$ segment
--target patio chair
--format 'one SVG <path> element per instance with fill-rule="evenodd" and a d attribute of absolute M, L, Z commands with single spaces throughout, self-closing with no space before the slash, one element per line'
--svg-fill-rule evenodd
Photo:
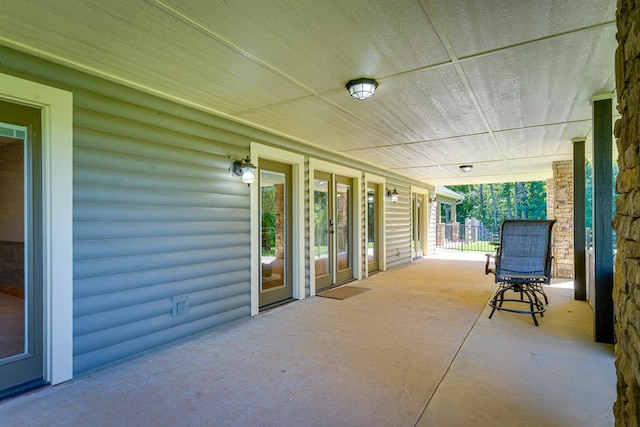
<path fill-rule="evenodd" d="M 552 255 L 551 251 L 551 237 L 554 220 L 506 220 L 501 224 L 500 242 L 496 254 L 487 254 L 487 262 L 485 268 L 485 274 L 491 273 L 495 275 L 495 282 L 499 284 L 498 289 L 489 304 L 492 308 L 489 318 L 493 316 L 495 310 L 500 310 L 531 315 L 536 326 L 538 326 L 537 313 L 543 318 L 548 299 L 542 286 L 550 284 Z M 511 290 L 518 294 L 520 299 L 512 298 L 505 298 L 505 293 Z M 517 305 L 512 303 L 522 303 L 528 305 L 528 310 L 512 308 Z M 493 258 L 495 267 L 490 268 L 490 263 Z M 504 306 L 505 301 L 511 303 Z"/>

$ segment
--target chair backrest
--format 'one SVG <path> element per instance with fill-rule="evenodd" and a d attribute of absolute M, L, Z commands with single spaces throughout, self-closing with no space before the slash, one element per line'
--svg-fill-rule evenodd
<path fill-rule="evenodd" d="M 496 276 L 518 275 L 523 276 L 545 276 L 550 279 L 551 259 L 551 233 L 556 220 L 505 220 L 502 224 L 501 229 L 499 255 L 499 262 L 496 266 Z"/>

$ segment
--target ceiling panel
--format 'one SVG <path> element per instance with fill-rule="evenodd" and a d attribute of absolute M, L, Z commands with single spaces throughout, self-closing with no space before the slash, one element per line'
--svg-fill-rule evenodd
<path fill-rule="evenodd" d="M 505 161 L 491 161 L 489 162 L 483 162 L 475 163 L 471 172 L 465 173 L 460 171 L 459 165 L 420 167 L 411 167 L 394 169 L 394 171 L 419 180 L 424 180 L 427 176 L 430 182 L 440 183 L 449 180 L 452 182 L 473 183 L 492 182 L 484 180 L 488 177 L 495 176 L 502 176 L 504 180 L 510 181 L 513 177 L 509 164 Z M 501 182 L 499 180 L 494 182 Z"/>
<path fill-rule="evenodd" d="M 463 57 L 494 50 L 552 36 L 590 27 L 615 20 L 616 5 L 615 1 L 592 0 L 546 0 L 524 1 L 502 0 L 422 0 L 424 4 L 429 4 L 437 14 L 458 57 Z"/>
<path fill-rule="evenodd" d="M 442 165 L 458 165 L 466 163 L 483 162 L 502 159 L 500 152 L 496 149 L 496 145 L 490 134 L 487 133 L 483 134 L 466 136 L 412 144 L 411 145 L 423 155 L 427 156 L 435 162 Z"/>
<path fill-rule="evenodd" d="M 546 178 L 550 178 L 553 176 L 551 167 L 549 169 L 550 157 L 553 161 L 572 160 L 573 156 L 572 152 L 564 155 L 532 157 L 520 159 L 513 159 L 507 160 L 511 169 L 519 174 L 526 174 L 537 173 L 544 174 Z"/>
<path fill-rule="evenodd" d="M 130 82 L 170 96 L 196 103 L 226 113 L 243 110 L 302 96 L 309 93 L 267 68 L 250 60 L 204 33 L 187 25 L 182 21 L 145 2 L 131 0 L 118 2 L 118 8 L 108 2 L 93 0 L 43 0 L 36 2 L 20 2 L 15 8 L 3 7 L 0 23 L 4 40 L 30 40 L 27 44 L 48 52 L 58 58 L 65 58 L 74 65 L 109 76 L 118 76 L 118 80 Z"/>
<path fill-rule="evenodd" d="M 575 138 L 587 137 L 591 130 L 592 124 L 590 119 L 584 121 L 528 128 L 497 132 L 493 133 L 501 151 L 506 158 L 526 158 L 543 153 L 548 156 L 562 155 L 571 154 L 573 149 L 572 144 L 572 139 Z"/>
<path fill-rule="evenodd" d="M 441 166 L 436 165 L 436 166 L 415 167 L 407 168 L 394 168 L 393 171 L 411 178 L 418 180 L 424 180 L 428 177 L 429 180 L 440 178 L 446 178 L 450 176 L 450 172 L 445 168 Z"/>
<path fill-rule="evenodd" d="M 420 4 L 414 0 L 377 1 L 363 0 L 336 0 L 320 1 L 314 0 L 280 1 L 241 0 L 225 1 L 198 0 L 186 2 L 182 0 L 163 0 L 165 4 L 185 15 L 189 20 L 217 34 L 234 45 L 318 93 L 333 90 L 344 85 L 349 80 L 362 76 L 378 78 L 447 61 L 449 57 Z"/>
<path fill-rule="evenodd" d="M 393 143 L 415 142 L 484 132 L 487 130 L 466 88 L 452 64 L 414 72 L 380 80 L 375 96 L 364 102 L 351 99 L 346 89 L 326 95 L 327 99 L 358 117 L 370 123 L 379 132 L 390 137 Z"/>
<path fill-rule="evenodd" d="M 370 147 L 378 145 L 388 145 L 389 139 L 368 124 L 354 117 L 318 96 L 312 96 L 281 104 L 237 114 L 237 117 L 268 129 L 274 130 L 283 135 L 287 135 L 304 142 L 332 151 L 339 151 Z"/>
<path fill-rule="evenodd" d="M 462 183 L 499 182 L 551 176 L 551 162 L 571 154 L 571 138 L 586 135 L 589 154 L 593 95 L 614 92 L 615 0 L 550 0 L 528 1 L 496 0 L 188 0 L 125 0 L 114 2 L 91 0 L 2 0 L 0 43 L 77 69 L 253 126 L 387 169 L 428 184 L 447 185 Z M 364 102 L 351 100 L 344 86 L 348 80 L 365 76 L 376 78 L 380 84 L 374 97 Z M 471 172 L 463 175 L 457 167 L 464 162 L 475 165 Z"/>
<path fill-rule="evenodd" d="M 590 102 L 593 94 L 613 92 L 615 85 L 613 60 L 616 43 L 615 37 L 616 27 L 612 25 L 597 31 L 591 30 L 533 43 L 461 61 L 461 65 L 473 88 L 482 109 L 492 129 L 500 130 L 579 120 L 590 120 L 592 113 Z"/>
<path fill-rule="evenodd" d="M 405 145 L 385 147 L 381 147 L 353 150 L 345 154 L 368 163 L 386 168 L 397 168 L 399 164 L 408 167 L 433 166 L 437 164 L 432 160 L 421 150 L 416 148 L 414 144 Z"/>

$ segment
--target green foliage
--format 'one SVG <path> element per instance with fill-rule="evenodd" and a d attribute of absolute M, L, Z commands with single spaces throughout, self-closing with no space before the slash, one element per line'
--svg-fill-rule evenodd
<path fill-rule="evenodd" d="M 272 186 L 266 186 L 261 188 L 262 231 L 262 243 L 263 255 L 266 255 L 265 251 L 270 251 L 275 245 L 275 198 L 275 188 Z"/>
<path fill-rule="evenodd" d="M 480 220 L 483 225 L 493 232 L 497 232 L 500 223 L 505 219 L 545 219 L 547 208 L 547 193 L 546 182 L 542 181 L 529 182 L 503 183 L 449 186 L 448 188 L 465 196 L 464 200 L 456 206 L 456 221 L 462 223 L 468 218 L 475 218 Z M 591 163 L 587 162 L 585 168 L 585 179 L 586 227 L 592 229 L 593 225 L 593 168 Z M 614 202 L 612 208 L 615 216 L 615 184 L 618 173 L 618 165 L 615 161 L 612 165 L 612 190 Z"/>
<path fill-rule="evenodd" d="M 456 208 L 456 221 L 463 223 L 466 218 L 477 218 L 488 228 L 497 233 L 499 224 L 505 219 L 546 219 L 546 182 L 542 181 L 531 182 L 504 183 L 449 186 L 451 190 L 462 194 L 466 197 Z"/>

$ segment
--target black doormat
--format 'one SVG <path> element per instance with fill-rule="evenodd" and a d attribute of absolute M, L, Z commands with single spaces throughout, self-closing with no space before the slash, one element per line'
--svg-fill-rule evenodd
<path fill-rule="evenodd" d="M 353 296 L 358 295 L 372 289 L 368 288 L 352 286 L 343 286 L 322 292 L 316 295 L 317 296 L 334 299 L 343 300 Z"/>

